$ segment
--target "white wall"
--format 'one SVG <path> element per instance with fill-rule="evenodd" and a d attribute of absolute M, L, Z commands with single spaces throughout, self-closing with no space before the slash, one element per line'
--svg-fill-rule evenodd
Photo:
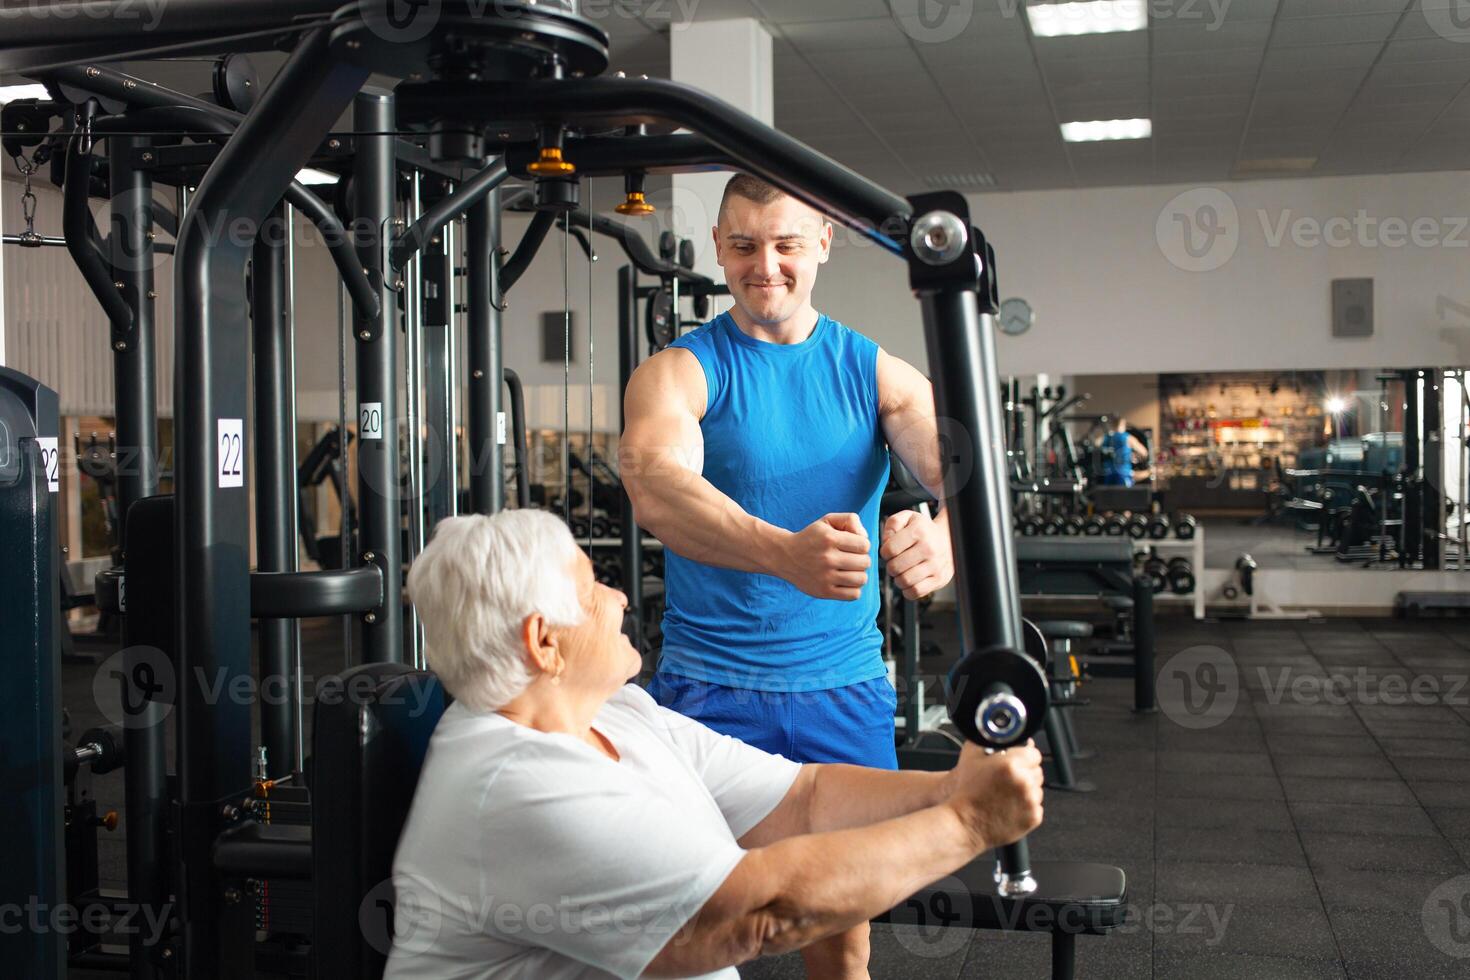
<path fill-rule="evenodd" d="M 1462 364 L 1470 360 L 1470 218 L 1470 182 L 1464 172 L 1226 183 L 1221 190 L 1174 186 L 984 194 L 970 197 L 974 220 L 996 246 L 1002 296 L 1024 296 L 1036 309 L 1037 323 L 1027 335 L 998 342 L 1003 373 L 1118 373 Z M 907 293 L 900 263 L 849 233 L 839 231 L 835 253 L 817 289 L 825 309 L 906 357 L 923 358 L 918 306 Z M 1370 340 L 1335 340 L 1330 335 L 1330 281 L 1360 275 L 1375 278 L 1376 331 Z M 1192 222 L 1197 261 L 1184 249 L 1183 222 Z M 1220 234 L 1211 239 L 1200 230 L 1211 214 Z M 1466 304 L 1464 315 L 1446 303 Z"/>

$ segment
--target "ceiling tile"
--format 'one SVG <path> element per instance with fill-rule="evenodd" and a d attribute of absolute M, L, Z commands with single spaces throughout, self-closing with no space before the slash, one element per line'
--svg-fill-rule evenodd
<path fill-rule="evenodd" d="M 1058 99 L 1056 103 L 1056 112 L 1061 122 L 1099 120 L 1148 118 L 1151 109 L 1147 99 L 1101 102 L 1065 101 Z"/>
<path fill-rule="evenodd" d="M 1178 21 L 1159 23 L 1153 33 L 1153 51 L 1157 53 L 1172 53 L 1229 48 L 1249 48 L 1258 50 L 1264 46 L 1271 29 L 1270 20 L 1227 20 L 1213 27 L 1210 21 Z"/>
<path fill-rule="evenodd" d="M 1344 68 L 1292 68 L 1263 71 L 1260 76 L 1259 92 L 1268 93 L 1275 92 L 1288 93 L 1303 91 L 1342 91 L 1350 94 L 1358 89 L 1370 70 L 1365 66 L 1352 66 Z"/>
<path fill-rule="evenodd" d="M 750 0 L 752 6 L 760 11 L 763 20 L 782 25 L 816 21 L 847 20 L 862 18 L 889 18 L 889 10 L 883 0 Z"/>
<path fill-rule="evenodd" d="M 1088 83 L 1050 86 L 1054 98 L 1058 103 L 1085 101 L 1093 102 L 1130 100 L 1148 106 L 1150 88 L 1146 79 L 1119 81 L 1099 81 Z"/>
<path fill-rule="evenodd" d="M 1240 73 L 1228 75 L 1204 75 L 1184 76 L 1170 79 L 1167 84 L 1167 96 L 1172 97 L 1190 97 L 1215 95 L 1248 96 L 1253 92 L 1256 86 L 1257 76 L 1251 73 Z"/>
<path fill-rule="evenodd" d="M 1385 122 L 1426 125 L 1439 115 L 1440 107 L 1436 105 L 1370 105 L 1360 101 L 1353 104 L 1342 117 L 1341 124 L 1344 128 L 1359 125 L 1368 125 Z"/>
<path fill-rule="evenodd" d="M 1397 15 L 1405 9 L 1405 0 L 1281 0 L 1280 17 L 1284 19 L 1320 16 L 1372 14 L 1377 13 L 1391 13 Z"/>
<path fill-rule="evenodd" d="M 1457 96 L 1465 88 L 1461 82 L 1440 82 L 1428 84 L 1410 85 L 1370 84 L 1365 86 L 1359 97 L 1359 101 L 1376 105 L 1402 105 L 1425 104 L 1443 105 Z"/>
<path fill-rule="evenodd" d="M 1374 68 L 1371 78 L 1372 83 L 1395 84 L 1427 84 L 1439 82 L 1454 82 L 1462 84 L 1470 81 L 1470 56 L 1459 60 L 1432 61 L 1417 63 L 1381 63 Z"/>
<path fill-rule="evenodd" d="M 1380 64 L 1415 63 L 1448 60 L 1462 62 L 1470 55 L 1470 49 L 1463 44 L 1440 37 L 1400 40 L 1391 40 L 1384 48 Z"/>
<path fill-rule="evenodd" d="M 1383 46 L 1375 43 L 1355 43 L 1351 44 L 1330 44 L 1296 47 L 1272 47 L 1268 49 L 1263 66 L 1266 70 L 1294 68 L 1315 68 L 1345 67 L 1372 64 Z"/>
<path fill-rule="evenodd" d="M 1426 146 L 1415 148 L 1403 155 L 1396 161 L 1397 169 L 1408 172 L 1425 171 L 1470 169 L 1470 146 L 1455 146 L 1437 147 Z"/>
<path fill-rule="evenodd" d="M 1248 96 L 1221 95 L 1174 99 L 1157 99 L 1152 109 L 1155 119 L 1186 119 L 1190 118 L 1242 114 L 1249 109 L 1250 101 Z"/>
<path fill-rule="evenodd" d="M 1271 41 L 1273 47 L 1364 42 L 1380 43 L 1387 39 L 1398 22 L 1398 14 L 1370 14 L 1372 15 L 1314 17 L 1277 21 Z"/>
<path fill-rule="evenodd" d="M 1062 37 L 1039 37 L 1034 39 L 1034 48 L 1037 58 L 1045 64 L 1069 60 L 1081 60 L 1089 62 L 1107 58 L 1147 58 L 1149 51 L 1149 39 L 1147 31 L 1128 32 Z"/>
<path fill-rule="evenodd" d="M 1395 34 L 1394 38 L 1440 38 L 1462 43 L 1470 39 L 1470 24 L 1466 23 L 1463 16 L 1456 16 L 1458 0 L 1428 0 L 1422 3 L 1416 0 L 1414 6 L 1404 18 Z"/>
<path fill-rule="evenodd" d="M 1063 84 L 1101 80 L 1138 79 L 1148 80 L 1150 64 L 1148 58 L 1108 58 L 1089 61 L 1063 61 L 1047 63 L 1045 67 L 1047 78 L 1052 84 Z"/>
<path fill-rule="evenodd" d="M 784 38 L 808 54 L 820 51 L 855 51 L 894 48 L 909 48 L 905 36 L 892 19 L 884 18 L 794 23 L 783 26 L 782 31 Z"/>
<path fill-rule="evenodd" d="M 830 78 L 839 79 L 865 77 L 874 73 L 920 75 L 923 67 L 916 59 L 912 51 L 905 47 L 895 46 L 887 49 L 877 49 L 861 52 L 862 58 L 853 58 L 853 52 L 822 50 L 805 51 L 810 66 L 816 71 Z"/>
<path fill-rule="evenodd" d="M 1228 49 L 1217 51 L 1207 51 L 1165 55 L 1157 53 L 1153 59 L 1155 79 L 1166 79 L 1183 76 L 1254 72 L 1261 66 L 1262 56 L 1260 52 L 1249 49 Z"/>
<path fill-rule="evenodd" d="M 1213 6 L 1206 0 L 1149 0 L 1148 9 L 1151 24 L 1156 28 L 1178 21 L 1191 21 L 1203 19 L 1208 22 L 1222 18 L 1226 20 L 1270 20 L 1276 13 L 1279 0 L 1231 0 L 1227 3 L 1216 2 Z M 1216 7 L 1224 7 L 1220 13 L 1216 13 Z"/>
<path fill-rule="evenodd" d="M 1352 146 L 1332 145 L 1323 148 L 1319 156 L 1319 168 L 1347 169 L 1358 172 L 1371 171 L 1381 171 L 1395 164 L 1401 155 L 1400 147 L 1378 144 L 1365 144 Z"/>

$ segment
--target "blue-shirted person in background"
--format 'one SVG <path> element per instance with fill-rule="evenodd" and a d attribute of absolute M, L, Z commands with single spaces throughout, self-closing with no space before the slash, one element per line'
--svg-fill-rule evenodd
<path fill-rule="evenodd" d="M 1126 419 L 1119 416 L 1112 432 L 1104 437 L 1102 445 L 1103 474 L 1102 485 L 1132 487 L 1137 477 L 1135 466 L 1146 461 L 1149 453 L 1146 445 L 1128 430 Z"/>
<path fill-rule="evenodd" d="M 821 214 L 762 180 L 739 173 L 726 186 L 713 237 L 734 304 L 732 309 L 680 338 L 636 369 L 625 393 L 626 426 L 620 445 L 621 476 L 634 504 L 637 523 L 664 542 L 666 600 L 661 661 L 649 691 L 659 703 L 760 748 L 800 761 L 896 769 L 894 730 L 896 694 L 887 677 L 877 619 L 881 584 L 872 572 L 879 557 L 905 596 L 916 599 L 939 589 L 954 577 L 948 518 L 907 511 L 890 516 L 878 533 L 879 501 L 888 480 L 890 448 L 937 500 L 945 497 L 932 385 L 920 371 L 811 305 L 817 269 L 829 259 L 834 227 Z M 867 978 L 868 928 L 864 926 L 802 950 L 809 978 Z"/>

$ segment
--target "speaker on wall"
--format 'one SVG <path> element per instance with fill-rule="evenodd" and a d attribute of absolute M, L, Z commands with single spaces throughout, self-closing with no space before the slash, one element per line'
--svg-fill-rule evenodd
<path fill-rule="evenodd" d="M 1337 279 L 1332 281 L 1332 337 L 1337 338 L 1364 338 L 1373 336 L 1374 318 L 1373 278 L 1355 278 L 1351 279 Z"/>
<path fill-rule="evenodd" d="M 570 324 L 566 320 L 567 314 L 563 311 L 547 311 L 541 313 L 541 363 L 562 363 L 568 347 L 568 335 L 570 335 L 570 363 L 577 363 L 576 325 L 576 311 L 570 313 Z"/>

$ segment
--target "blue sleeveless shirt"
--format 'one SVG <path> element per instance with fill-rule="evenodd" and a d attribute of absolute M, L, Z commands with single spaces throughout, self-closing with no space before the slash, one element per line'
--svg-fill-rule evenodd
<path fill-rule="evenodd" d="M 727 312 L 672 343 L 694 354 L 703 368 L 707 388 L 706 409 L 700 424 L 704 442 L 703 477 L 752 515 L 786 530 L 799 531 L 829 513 L 858 513 L 871 543 L 872 564 L 859 600 L 818 600 L 778 577 L 704 565 L 665 549 L 666 608 L 660 669 L 701 681 L 752 690 L 801 692 L 837 688 L 885 676 L 881 633 L 875 622 L 879 608 L 879 502 L 888 479 L 888 452 L 878 413 L 877 344 L 822 314 L 808 339 L 788 346 L 749 338 Z"/>
<path fill-rule="evenodd" d="M 1103 476 L 1105 485 L 1118 485 L 1129 487 L 1133 485 L 1132 451 L 1128 432 L 1111 432 L 1106 435 L 1103 445 L 1108 452 Z"/>

